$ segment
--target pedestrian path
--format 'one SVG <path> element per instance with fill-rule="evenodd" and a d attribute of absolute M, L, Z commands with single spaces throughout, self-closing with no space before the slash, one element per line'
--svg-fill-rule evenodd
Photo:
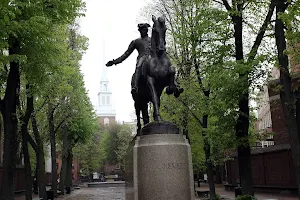
<path fill-rule="evenodd" d="M 123 187 L 109 187 L 107 188 L 82 188 L 78 190 L 73 191 L 71 195 L 67 196 L 59 196 L 58 200 L 125 200 L 125 188 Z"/>
<path fill-rule="evenodd" d="M 257 200 L 297 200 L 299 199 L 295 196 L 282 194 L 262 193 L 255 193 L 255 198 L 256 196 Z M 235 198 L 235 196 L 234 191 L 227 191 L 222 184 L 216 184 L 216 193 L 225 199 L 232 200 L 236 199 Z M 199 191 L 209 191 L 209 189 L 208 184 L 204 183 L 201 183 L 200 187 L 197 187 L 197 184 L 195 184 L 196 190 Z M 199 199 L 201 198 L 197 198 L 195 199 Z"/>
<path fill-rule="evenodd" d="M 55 199 L 60 200 L 125 200 L 125 188 L 123 187 L 115 187 L 99 188 L 95 188 L 81 187 L 81 189 L 75 190 L 70 194 L 66 194 L 62 196 L 59 196 Z M 256 193 L 255 195 L 257 199 L 258 200 L 297 200 L 298 198 L 294 196 L 281 194 L 261 193 Z M 226 200 L 233 200 L 235 199 L 235 195 L 233 191 L 227 191 L 225 190 L 223 185 L 216 185 L 216 193 Z M 201 183 L 200 187 L 197 187 L 197 184 L 195 184 L 196 188 L 194 188 L 198 191 L 209 191 L 209 189 L 208 184 L 202 183 Z M 24 194 L 15 196 L 15 200 L 25 200 L 25 196 Z M 202 199 L 197 197 L 196 200 L 199 200 Z"/>

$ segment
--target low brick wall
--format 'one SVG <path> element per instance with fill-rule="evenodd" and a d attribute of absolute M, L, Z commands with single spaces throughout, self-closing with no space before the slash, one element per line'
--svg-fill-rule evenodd
<path fill-rule="evenodd" d="M 252 170 L 252 174 L 254 186 L 258 188 L 267 188 L 290 189 L 295 189 L 296 185 L 295 172 L 290 148 L 290 144 L 284 144 L 280 145 L 271 146 L 266 148 L 256 149 L 252 150 L 251 156 Z M 239 171 L 237 162 L 236 153 L 232 154 L 233 160 L 232 160 L 226 162 L 227 174 L 227 180 L 228 184 L 232 185 L 236 185 L 239 178 Z"/>
<path fill-rule="evenodd" d="M 20 191 L 24 191 L 25 189 L 25 171 L 23 167 L 18 167 L 15 169 L 14 178 L 15 186 L 15 190 L 16 192 Z M 2 180 L 3 168 L 0 167 L 0 188 L 1 186 Z"/>

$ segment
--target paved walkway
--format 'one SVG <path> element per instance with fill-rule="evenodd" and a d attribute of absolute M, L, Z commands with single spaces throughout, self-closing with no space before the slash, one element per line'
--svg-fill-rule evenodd
<path fill-rule="evenodd" d="M 125 188 L 123 187 L 110 187 L 108 188 L 82 188 L 78 190 L 73 191 L 71 195 L 67 196 L 65 195 L 64 197 L 62 196 L 59 197 L 58 200 L 92 200 L 125 200 Z"/>
<path fill-rule="evenodd" d="M 298 198 L 294 196 L 281 194 L 260 193 L 259 193 L 255 193 L 255 198 L 256 196 L 257 200 L 298 200 Z M 220 195 L 222 197 L 226 199 L 234 200 L 235 199 L 235 195 L 233 191 L 227 191 L 225 190 L 223 185 L 216 185 L 216 193 Z M 209 191 L 209 189 L 208 184 L 203 183 L 202 182 L 200 186 L 201 187 L 196 187 L 196 190 L 203 191 Z M 195 199 L 199 199 L 201 198 L 197 198 Z M 197 184 L 195 185 L 197 186 Z"/>
<path fill-rule="evenodd" d="M 104 188 L 92 188 L 82 187 L 81 189 L 77 189 L 71 192 L 71 194 L 67 194 L 60 196 L 57 197 L 56 200 L 125 200 L 125 189 L 124 187 Z M 25 200 L 25 194 L 15 195 L 15 200 Z M 36 196 L 34 194 L 33 198 L 38 196 Z"/>
<path fill-rule="evenodd" d="M 92 188 L 82 187 L 81 189 L 75 190 L 69 195 L 58 196 L 57 200 L 125 200 L 125 188 L 123 187 L 119 187 L 97 188 Z M 294 196 L 292 196 L 280 194 L 258 193 L 255 194 L 258 200 L 297 200 L 299 199 Z M 220 195 L 222 197 L 229 200 L 233 200 L 235 199 L 234 192 L 225 190 L 223 185 L 216 185 L 216 193 Z M 201 187 L 196 187 L 196 190 L 203 191 L 209 191 L 208 184 L 201 183 Z M 15 200 L 25 200 L 24 194 L 20 195 L 15 196 Z M 200 200 L 200 198 L 196 198 L 196 200 Z"/>

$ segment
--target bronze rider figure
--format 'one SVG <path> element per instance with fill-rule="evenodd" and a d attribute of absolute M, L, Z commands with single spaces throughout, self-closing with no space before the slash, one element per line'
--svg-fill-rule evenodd
<path fill-rule="evenodd" d="M 142 23 L 138 24 L 138 29 L 141 35 L 141 37 L 136 39 L 131 42 L 128 48 L 124 54 L 118 58 L 110 61 L 106 64 L 107 67 L 111 66 L 114 64 L 116 65 L 122 62 L 130 56 L 132 52 L 136 49 L 138 52 L 137 62 L 135 72 L 135 74 L 131 91 L 132 94 L 135 95 L 138 93 L 138 85 L 141 74 L 141 67 L 143 63 L 148 57 L 150 55 L 151 45 L 151 39 L 148 35 L 148 28 L 151 26 L 147 23 Z"/>

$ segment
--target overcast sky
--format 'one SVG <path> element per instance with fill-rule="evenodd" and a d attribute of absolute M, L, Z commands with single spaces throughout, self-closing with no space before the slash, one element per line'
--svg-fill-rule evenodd
<path fill-rule="evenodd" d="M 81 63 L 84 76 L 85 85 L 89 93 L 90 99 L 95 107 L 97 104 L 97 94 L 99 90 L 102 71 L 105 63 L 112 59 L 116 59 L 124 53 L 132 40 L 137 38 L 140 36 L 136 24 L 144 21 L 139 20 L 140 10 L 145 6 L 145 1 L 141 0 L 86 0 L 86 16 L 80 19 L 81 33 L 89 38 L 89 47 Z M 131 121 L 132 117 L 131 116 L 134 110 L 133 101 L 130 92 L 131 88 L 130 84 L 132 74 L 134 73 L 137 55 L 138 55 L 136 51 L 129 56 L 123 63 L 107 68 L 107 74 L 113 94 L 114 103 L 118 121 Z M 151 19 L 149 19 L 148 24 Z"/>

